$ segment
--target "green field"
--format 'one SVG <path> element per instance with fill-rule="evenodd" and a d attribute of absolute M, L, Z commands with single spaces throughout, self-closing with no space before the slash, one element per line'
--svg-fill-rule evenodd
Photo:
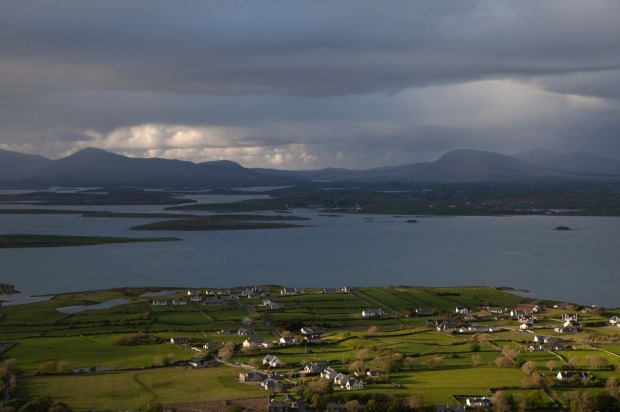
<path fill-rule="evenodd" d="M 320 293 L 321 289 L 310 289 L 299 295 L 280 295 L 280 287 L 272 286 L 262 292 L 262 297 L 238 297 L 218 306 L 205 306 L 189 301 L 185 289 L 172 290 L 153 299 L 143 294 L 163 290 L 155 288 L 132 289 L 126 288 L 58 295 L 47 301 L 0 308 L 1 341 L 13 343 L 4 347 L 0 361 L 16 359 L 22 379 L 18 381 L 19 390 L 9 401 L 17 406 L 47 395 L 76 409 L 144 409 L 153 404 L 178 405 L 265 396 L 267 391 L 235 381 L 239 368 L 225 366 L 193 369 L 186 362 L 193 357 L 212 359 L 228 341 L 236 345 L 234 352 L 228 354 L 230 362 L 259 367 L 267 354 L 276 356 L 285 364 L 277 370 L 286 376 L 301 378 L 307 383 L 318 378 L 314 376 L 303 377 L 298 371 L 310 361 L 324 360 L 340 372 L 347 372 L 355 365 L 363 370 L 379 369 L 390 371 L 387 382 L 369 383 L 365 390 L 351 391 L 334 388 L 333 399 L 405 399 L 412 395 L 423 395 L 427 405 L 461 403 L 466 396 L 490 396 L 500 388 L 520 399 L 529 399 L 532 405 L 550 405 L 550 399 L 540 400 L 541 389 L 531 386 L 520 365 L 530 361 L 538 374 L 556 374 L 557 370 L 573 368 L 589 371 L 593 377 L 592 383 L 577 389 L 590 391 L 595 397 L 608 378 L 617 377 L 620 366 L 620 329 L 609 327 L 605 321 L 616 311 L 579 313 L 584 326 L 577 334 L 556 334 L 550 325 L 558 325 L 565 310 L 554 309 L 538 314 L 534 333 L 519 332 L 519 322 L 505 315 L 492 315 L 483 310 L 485 306 L 511 307 L 526 300 L 505 290 L 489 287 L 437 288 L 403 286 L 360 288 L 351 293 Z M 235 334 L 239 327 L 253 329 L 256 337 L 276 342 L 278 333 L 302 339 L 301 326 L 321 326 L 327 330 L 321 342 L 245 350 L 240 345 L 247 337 Z M 440 333 L 426 324 L 429 319 L 451 322 L 460 327 L 473 324 L 493 326 L 502 330 L 491 333 Z M 535 334 L 559 337 L 568 349 L 559 351 L 533 351 L 529 349 Z M 62 308 L 103 303 L 124 298 L 123 304 L 105 309 L 84 308 L 74 313 L 59 312 Z M 377 318 L 364 318 L 360 312 L 371 307 L 382 308 L 387 315 Z M 457 305 L 471 308 L 474 321 L 454 313 Z M 275 311 L 262 306 L 264 298 L 284 305 Z M 414 316 L 417 308 L 433 309 L 434 316 Z M 288 381 L 288 390 L 294 394 L 304 389 L 298 383 Z M 498 368 L 503 351 L 510 354 L 512 360 Z M 189 338 L 188 344 L 172 345 L 170 338 Z M 561 395 L 575 388 L 560 385 L 553 388 Z M 173 305 L 172 300 L 187 299 L 186 305 Z M 252 325 L 242 325 L 241 320 L 247 317 L 253 320 Z M 211 350 L 202 348 L 207 343 L 221 345 Z M 167 305 L 154 305 L 152 299 L 168 301 Z M 109 372 L 89 372 L 107 367 Z M 223 329 L 229 330 L 230 334 L 217 333 Z M 118 344 L 130 341 L 136 344 Z"/>

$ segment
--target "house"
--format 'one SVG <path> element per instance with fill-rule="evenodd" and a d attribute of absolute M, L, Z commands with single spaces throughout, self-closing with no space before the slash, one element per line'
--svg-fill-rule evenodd
<path fill-rule="evenodd" d="M 153 300 L 152 302 L 152 306 L 164 306 L 168 305 L 168 301 L 166 300 Z"/>
<path fill-rule="evenodd" d="M 350 286 L 343 286 L 345 287 L 341 288 L 342 292 L 347 293 L 352 293 L 355 289 L 354 287 Z"/>
<path fill-rule="evenodd" d="M 279 342 L 283 345 L 291 345 L 299 343 L 295 337 L 281 337 Z"/>
<path fill-rule="evenodd" d="M 242 324 L 246 325 L 250 325 L 254 322 L 253 321 L 252 319 L 248 317 L 244 317 L 241 321 Z"/>
<path fill-rule="evenodd" d="M 185 344 L 189 343 L 189 338 L 185 337 L 174 337 L 170 339 L 170 343 L 179 345 L 180 344 Z"/>
<path fill-rule="evenodd" d="M 571 372 L 567 371 L 560 371 L 556 376 L 557 381 L 558 380 L 565 381 L 570 381 L 574 379 L 578 379 L 583 382 L 583 381 L 587 381 L 591 378 L 588 372 L 582 371 Z"/>
<path fill-rule="evenodd" d="M 187 293 L 188 296 L 199 296 L 201 295 L 201 291 L 199 290 L 188 290 Z"/>
<path fill-rule="evenodd" d="M 191 296 L 190 299 L 191 302 L 201 302 L 202 300 L 202 296 L 196 295 L 198 296 Z"/>
<path fill-rule="evenodd" d="M 561 320 L 564 322 L 569 321 L 578 321 L 578 315 L 576 314 L 563 313 L 561 316 Z"/>
<path fill-rule="evenodd" d="M 336 371 L 331 367 L 327 367 L 320 373 L 320 377 L 325 379 L 332 380 L 338 375 L 338 372 Z"/>
<path fill-rule="evenodd" d="M 284 304 L 279 302 L 272 302 L 268 305 L 265 306 L 270 310 L 279 310 L 284 309 Z"/>
<path fill-rule="evenodd" d="M 384 315 L 384 312 L 379 308 L 370 308 L 372 309 L 367 309 L 362 311 L 362 317 L 379 317 Z"/>
<path fill-rule="evenodd" d="M 356 378 L 347 378 L 343 386 L 341 383 L 341 388 L 349 390 L 357 390 L 364 389 L 366 385 L 365 382 L 357 380 Z"/>
<path fill-rule="evenodd" d="M 461 306 L 457 306 L 455 310 L 456 313 L 461 314 L 469 314 L 470 310 L 466 307 Z"/>
<path fill-rule="evenodd" d="M 282 288 L 280 292 L 281 295 L 296 295 L 297 293 L 297 289 L 293 288 Z"/>
<path fill-rule="evenodd" d="M 609 323 L 613 326 L 617 326 L 620 322 L 620 317 L 618 316 L 613 316 L 613 317 L 609 319 Z"/>
<path fill-rule="evenodd" d="M 321 293 L 326 294 L 333 294 L 342 292 L 339 289 L 335 288 L 325 288 L 323 289 L 322 289 Z"/>
<path fill-rule="evenodd" d="M 526 314 L 530 314 L 541 313 L 546 311 L 545 305 L 538 303 L 534 303 L 530 304 L 520 304 L 515 306 L 511 311 L 510 315 L 514 317 L 518 316 L 512 313 L 515 312 Z"/>
<path fill-rule="evenodd" d="M 247 336 L 254 335 L 255 332 L 251 329 L 248 329 L 241 327 L 237 330 L 237 335 L 242 336 Z"/>
<path fill-rule="evenodd" d="M 434 312 L 433 309 L 427 308 L 419 308 L 415 310 L 415 314 L 418 316 L 432 316 Z"/>
<path fill-rule="evenodd" d="M 260 338 L 248 338 L 242 344 L 243 348 L 253 349 L 255 348 L 268 349 L 272 347 L 273 343 L 270 341 Z"/>
<path fill-rule="evenodd" d="M 440 332 L 449 333 L 453 332 L 456 330 L 456 326 L 454 323 L 450 322 L 442 322 L 441 324 L 436 327 L 436 330 Z"/>
<path fill-rule="evenodd" d="M 273 391 L 275 391 L 277 388 L 282 386 L 282 385 L 279 380 L 275 379 L 271 377 L 267 377 L 266 379 L 262 381 L 260 385 L 266 390 Z"/>
<path fill-rule="evenodd" d="M 340 386 L 343 385 L 346 379 L 346 375 L 342 373 L 338 373 L 334 378 L 334 385 Z"/>
<path fill-rule="evenodd" d="M 384 370 L 371 370 L 366 373 L 369 379 L 374 381 L 375 380 L 387 377 L 389 374 L 389 372 Z"/>
<path fill-rule="evenodd" d="M 313 326 L 309 326 L 307 327 L 302 327 L 300 331 L 303 335 L 320 335 L 328 332 L 326 328 Z"/>
<path fill-rule="evenodd" d="M 522 323 L 519 327 L 519 328 L 521 331 L 525 331 L 533 329 L 534 325 L 531 323 Z"/>
<path fill-rule="evenodd" d="M 182 299 L 178 299 L 180 300 L 174 300 L 172 301 L 172 305 L 178 306 L 182 306 L 187 305 L 187 301 Z"/>
<path fill-rule="evenodd" d="M 210 297 L 201 302 L 203 306 L 220 306 L 224 305 L 225 301 L 222 299 L 218 297 Z"/>
<path fill-rule="evenodd" d="M 203 349 L 208 350 L 212 350 L 217 349 L 223 346 L 224 344 L 221 342 L 211 342 L 203 345 Z"/>
<path fill-rule="evenodd" d="M 232 334 L 230 330 L 228 329 L 221 329 L 216 332 L 219 334 L 226 335 L 230 335 Z"/>
<path fill-rule="evenodd" d="M 315 362 L 310 362 L 306 364 L 303 370 L 307 373 L 319 374 L 320 373 L 328 367 L 328 366 L 327 362 L 323 361 L 317 361 Z"/>
<path fill-rule="evenodd" d="M 318 334 L 314 335 L 307 335 L 303 337 L 304 342 L 311 343 L 320 343 L 324 340 L 322 340 L 322 335 Z"/>
<path fill-rule="evenodd" d="M 487 306 L 483 308 L 488 312 L 492 314 L 502 314 L 504 311 L 505 310 L 501 307 L 497 306 Z"/>
<path fill-rule="evenodd" d="M 303 411 L 302 401 L 297 399 L 289 394 L 287 394 L 280 398 L 270 397 L 269 402 L 269 412 L 286 412 Z"/>
<path fill-rule="evenodd" d="M 491 398 L 486 397 L 482 397 L 480 398 L 467 398 L 466 400 L 466 404 L 468 407 L 475 408 L 488 408 L 492 406 L 492 403 Z"/>
<path fill-rule="evenodd" d="M 255 382 L 262 381 L 267 378 L 267 375 L 262 373 L 255 370 L 251 370 L 246 373 L 240 373 L 239 378 L 240 382 Z"/>
<path fill-rule="evenodd" d="M 266 355 L 263 360 L 263 365 L 267 365 L 271 367 L 278 367 L 283 366 L 283 362 L 282 362 L 274 355 Z"/>
<path fill-rule="evenodd" d="M 204 359 L 193 357 L 188 362 L 190 366 L 195 367 L 200 367 L 205 365 L 206 361 L 205 359 Z"/>

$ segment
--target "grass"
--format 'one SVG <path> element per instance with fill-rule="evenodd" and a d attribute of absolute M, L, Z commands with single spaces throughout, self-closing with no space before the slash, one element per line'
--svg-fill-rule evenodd
<path fill-rule="evenodd" d="M 16 342 L 3 356 L 18 359 L 29 398 L 51 395 L 77 409 L 144 409 L 149 403 L 176 404 L 214 401 L 265 395 L 265 391 L 232 380 L 239 371 L 229 368 L 200 369 L 166 368 L 150 368 L 170 354 L 174 362 L 206 354 L 165 343 L 153 343 L 136 346 L 119 346 L 114 344 L 119 338 L 145 331 L 161 341 L 176 337 L 191 337 L 195 344 L 232 341 L 239 344 L 246 339 L 241 336 L 216 334 L 219 329 L 237 330 L 243 317 L 249 316 L 256 321 L 250 326 L 261 338 L 276 340 L 261 318 L 280 328 L 286 326 L 293 335 L 298 335 L 300 325 L 326 325 L 328 331 L 323 344 L 307 344 L 236 353 L 231 358 L 232 362 L 260 364 L 265 355 L 273 353 L 289 365 L 281 371 L 297 368 L 312 360 L 327 360 L 339 371 L 347 371 L 349 365 L 363 349 L 367 367 L 380 367 L 380 357 L 398 353 L 416 363 L 404 363 L 398 371 L 391 373 L 391 384 L 370 384 L 364 393 L 379 393 L 403 397 L 413 394 L 423 394 L 428 403 L 456 403 L 455 395 L 491 395 L 491 388 L 502 386 L 523 394 L 531 392 L 518 390 L 524 376 L 518 367 L 499 368 L 494 365 L 501 347 L 506 346 L 519 350 L 518 361 L 534 361 L 543 373 L 548 361 L 553 360 L 560 369 L 563 362 L 552 352 L 526 350 L 534 335 L 512 330 L 491 334 L 476 349 L 471 343 L 472 335 L 438 333 L 425 325 L 426 317 L 393 317 L 370 319 L 361 318 L 361 309 L 377 306 L 400 314 L 406 308 L 429 307 L 454 315 L 455 305 L 466 305 L 475 308 L 488 304 L 508 307 L 523 300 L 503 290 L 482 287 L 438 288 L 397 286 L 385 288 L 360 288 L 357 294 L 320 294 L 315 289 L 304 295 L 282 296 L 274 286 L 266 298 L 285 304 L 284 310 L 270 311 L 260 306 L 262 299 L 231 300 L 219 307 L 206 307 L 191 301 L 185 306 L 151 306 L 150 299 L 142 294 L 160 289 L 118 289 L 57 295 L 49 301 L 0 308 L 0 325 L 3 341 Z M 587 369 L 587 356 L 603 356 L 612 367 L 620 364 L 620 357 L 585 345 L 594 336 L 606 338 L 604 349 L 617 354 L 620 350 L 614 328 L 602 326 L 585 329 L 582 333 L 559 336 L 575 349 L 557 353 L 566 360 L 579 356 L 578 369 Z M 62 362 L 73 368 L 103 366 L 117 369 L 115 373 L 71 374 L 36 376 L 45 362 Z M 119 298 L 128 299 L 128 304 L 101 310 L 89 309 L 70 315 L 58 312 L 60 307 L 95 304 Z M 518 326 L 515 320 L 493 320 L 484 323 L 513 328 Z M 561 315 L 556 310 L 540 316 L 541 323 L 549 323 Z M 599 380 L 618 375 L 616 371 L 591 371 Z M 177 299 L 185 293 L 178 290 L 155 299 Z M 603 316 L 582 316 L 598 324 Z M 253 305 L 259 313 L 250 313 L 245 304 Z M 535 334 L 545 334 L 551 331 L 538 329 Z M 370 326 L 377 326 L 377 330 L 369 332 Z"/>
<path fill-rule="evenodd" d="M 217 401 L 231 399 L 265 396 L 265 391 L 254 386 L 239 384 L 234 378 L 238 376 L 239 370 L 227 367 L 199 369 L 166 368 L 114 373 L 102 373 L 82 375 L 49 376 L 29 378 L 23 381 L 31 398 L 53 393 L 55 400 L 67 403 L 73 410 L 111 410 L 144 409 L 156 403 L 165 404 L 176 404 Z"/>

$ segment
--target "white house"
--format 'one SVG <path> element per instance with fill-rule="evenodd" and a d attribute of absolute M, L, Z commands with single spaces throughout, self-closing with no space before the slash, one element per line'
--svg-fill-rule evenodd
<path fill-rule="evenodd" d="M 372 309 L 367 309 L 362 311 L 362 316 L 365 317 L 377 317 L 385 315 L 381 308 L 370 308 Z"/>
<path fill-rule="evenodd" d="M 357 379 L 352 377 L 347 379 L 344 385 L 341 385 L 341 389 L 342 388 L 349 390 L 357 390 L 364 389 L 366 385 L 365 382 L 357 380 Z"/>
<path fill-rule="evenodd" d="M 557 381 L 558 380 L 567 381 L 571 381 L 575 375 L 576 376 L 577 376 L 580 381 L 587 381 L 591 378 L 590 377 L 589 373 L 584 371 L 571 372 L 565 371 L 560 371 L 556 376 Z"/>
<path fill-rule="evenodd" d="M 283 362 L 278 359 L 275 355 L 266 355 L 264 359 L 263 360 L 263 365 L 267 365 L 271 367 L 278 367 L 283 366 Z"/>
<path fill-rule="evenodd" d="M 281 337 L 279 341 L 280 344 L 285 345 L 290 345 L 297 344 L 298 342 L 296 338 L 294 337 Z"/>
<path fill-rule="evenodd" d="M 471 311 L 466 307 L 460 306 L 457 306 L 455 310 L 456 313 L 461 314 L 467 314 Z"/>
<path fill-rule="evenodd" d="M 334 378 L 334 384 L 338 386 L 340 386 L 344 384 L 346 377 L 346 375 L 342 373 L 338 373 Z"/>
<path fill-rule="evenodd" d="M 466 405 L 470 407 L 483 408 L 487 408 L 493 405 L 492 404 L 491 398 L 486 397 L 482 397 L 480 398 L 467 398 L 466 401 Z"/>
<path fill-rule="evenodd" d="M 338 375 L 338 372 L 331 367 L 327 367 L 320 373 L 320 377 L 325 379 L 332 380 Z"/>

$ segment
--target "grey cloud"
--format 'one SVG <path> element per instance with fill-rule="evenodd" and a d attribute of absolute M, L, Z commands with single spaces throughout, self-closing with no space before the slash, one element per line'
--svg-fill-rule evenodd
<path fill-rule="evenodd" d="M 468 147 L 508 152 L 524 150 L 533 145 L 567 150 L 589 148 L 593 151 L 620 153 L 616 138 L 620 71 L 620 3 L 613 1 L 552 0 L 543 2 L 453 1 L 432 2 L 390 1 L 300 1 L 296 2 L 237 0 L 205 1 L 44 1 L 23 0 L 3 2 L 0 23 L 0 145 L 56 156 L 80 145 L 99 142 L 91 132 L 104 136 L 119 129 L 148 124 L 232 128 L 240 133 L 202 144 L 235 148 L 263 147 L 269 150 L 300 144 L 316 158 L 316 166 L 330 166 L 335 160 L 352 167 L 431 159 L 453 148 Z M 595 96 L 605 99 L 604 108 L 570 107 L 569 103 L 544 95 L 544 90 L 561 95 Z M 458 86 L 489 80 L 517 81 L 522 90 L 530 86 L 541 89 L 541 95 L 485 83 L 473 92 Z"/>

